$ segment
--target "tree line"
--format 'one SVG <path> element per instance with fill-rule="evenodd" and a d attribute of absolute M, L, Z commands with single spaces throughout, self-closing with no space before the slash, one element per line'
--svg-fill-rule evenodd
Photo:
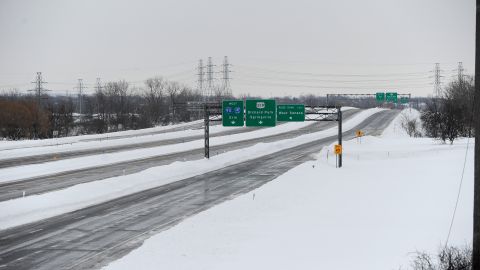
<path fill-rule="evenodd" d="M 174 81 L 167 80 L 162 77 L 153 77 L 145 80 L 142 87 L 136 87 L 123 80 L 108 82 L 96 88 L 93 93 L 86 95 L 44 95 L 40 98 L 33 95 L 22 94 L 18 91 L 5 92 L 0 94 L 0 137 L 14 140 L 59 137 L 83 134 L 93 134 L 145 128 L 179 122 L 190 121 L 203 118 L 203 113 L 198 111 L 189 111 L 187 103 L 192 102 L 200 103 L 206 100 L 210 102 L 218 102 L 223 99 L 235 98 L 227 95 L 225 89 L 218 87 L 213 87 L 213 96 L 205 97 L 200 91 L 193 89 Z M 337 97 L 327 100 L 325 96 L 309 94 L 307 95 L 274 97 L 279 104 L 304 104 L 308 106 L 322 106 L 326 105 L 343 106 L 352 106 L 360 108 L 371 108 L 379 105 L 374 97 L 360 98 Z M 243 93 L 239 98 L 261 98 Z M 418 98 L 411 105 L 418 105 L 420 101 L 424 102 L 425 98 Z M 395 104 L 382 104 L 386 107 L 395 107 Z"/>
<path fill-rule="evenodd" d="M 422 111 L 421 116 L 423 127 L 427 136 L 439 139 L 445 142 L 448 140 L 451 144 L 457 137 L 472 137 L 474 134 L 474 90 L 475 92 L 473 77 L 467 77 L 460 80 L 453 81 L 446 86 L 443 90 L 440 97 L 430 99 L 426 104 L 426 108 Z"/>
<path fill-rule="evenodd" d="M 200 92 L 174 81 L 170 81 L 160 77 L 153 77 L 144 81 L 144 87 L 134 87 L 124 80 L 108 82 L 97 88 L 93 94 L 78 96 L 43 95 L 39 97 L 29 94 L 23 94 L 16 90 L 0 93 L 0 137 L 13 140 L 24 139 L 48 138 L 84 134 L 112 132 L 124 130 L 145 128 L 177 122 L 190 121 L 203 117 L 202 113 L 188 110 L 187 102 L 201 102 L 204 98 Z M 211 100 L 219 100 L 225 97 L 223 89 L 217 87 Z"/>

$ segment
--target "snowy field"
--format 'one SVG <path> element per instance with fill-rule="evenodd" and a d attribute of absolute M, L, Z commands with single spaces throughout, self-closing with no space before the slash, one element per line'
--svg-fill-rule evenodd
<path fill-rule="evenodd" d="M 331 146 L 319 153 L 316 160 L 302 164 L 260 188 L 191 217 L 176 226 L 149 239 L 140 247 L 121 259 L 104 268 L 109 270 L 128 269 L 156 269 L 160 266 L 166 269 L 363 269 L 367 270 L 408 269 L 412 253 L 418 251 L 434 252 L 445 243 L 456 198 L 467 147 L 467 140 L 459 140 L 452 145 L 440 143 L 427 138 L 409 138 L 401 131 L 398 116 L 381 137 L 364 137 L 361 142 L 355 139 L 344 143 L 344 168 L 335 169 L 335 160 L 331 155 Z M 472 236 L 473 190 L 473 139 L 468 151 L 465 175 L 456 217 L 449 243 L 459 245 L 468 244 Z"/>
<path fill-rule="evenodd" d="M 217 155 L 207 160 L 206 159 L 172 163 L 168 165 L 153 167 L 138 173 L 80 184 L 64 189 L 43 194 L 30 196 L 7 201 L 0 202 L 0 230 L 36 221 L 80 209 L 110 200 L 201 174 L 279 151 L 326 137 L 335 135 L 338 131 L 337 126 L 325 130 L 299 136 L 295 138 L 266 143 L 261 143 L 241 149 Z M 103 162 L 111 162 L 112 158 L 105 160 L 106 156 L 115 154 L 106 154 L 60 161 L 15 167 L 0 170 L 2 177 L 1 182 L 16 177 L 36 176 L 64 170 L 73 166 L 97 166 Z M 382 110 L 375 108 L 362 111 L 343 123 L 343 128 L 346 131 L 353 128 L 372 115 Z M 128 151 L 129 154 L 115 153 L 120 158 L 138 158 L 147 154 L 158 155 L 161 147 L 142 149 L 143 150 Z M 247 135 L 243 133 L 212 139 L 211 145 L 233 141 Z M 180 145 L 164 146 L 173 151 L 188 150 L 189 142 Z M 262 129 L 257 132 L 279 132 L 272 129 Z M 281 131 L 287 124 L 278 127 Z M 77 161 L 84 159 L 84 163 Z"/>

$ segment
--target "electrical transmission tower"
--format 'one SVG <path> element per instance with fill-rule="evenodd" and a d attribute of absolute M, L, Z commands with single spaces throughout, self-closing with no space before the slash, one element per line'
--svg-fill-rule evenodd
<path fill-rule="evenodd" d="M 206 71 L 207 79 L 207 85 L 208 89 L 207 98 L 208 100 L 213 94 L 214 89 L 213 91 L 214 83 L 213 85 L 214 77 L 214 73 L 213 68 L 214 66 L 212 62 L 212 57 L 208 57 L 207 68 L 207 73 Z"/>
<path fill-rule="evenodd" d="M 458 71 L 457 69 L 458 75 L 458 82 L 461 86 L 463 84 L 464 74 L 463 62 L 458 62 Z"/>
<path fill-rule="evenodd" d="M 83 111 L 83 91 L 85 88 L 83 81 L 83 79 L 78 79 L 78 87 L 77 85 L 78 93 L 78 100 L 79 114 L 82 115 Z"/>
<path fill-rule="evenodd" d="M 101 92 L 101 91 L 103 88 L 101 84 L 101 78 L 96 78 L 96 82 L 95 91 L 97 92 Z"/>
<path fill-rule="evenodd" d="M 43 82 L 42 73 L 43 72 L 37 72 L 36 79 L 31 83 L 35 84 L 35 89 L 29 90 L 27 91 L 34 91 L 36 96 L 37 101 L 37 105 L 40 106 L 42 97 L 45 93 L 47 91 L 51 91 L 44 88 L 43 89 L 43 84 L 48 83 L 44 81 Z"/>
<path fill-rule="evenodd" d="M 204 68 L 203 61 L 201 58 L 199 61 L 199 64 L 197 68 L 198 71 L 197 76 L 198 74 L 198 82 L 197 80 L 198 85 L 198 89 L 204 101 L 205 101 L 206 97 L 206 95 L 203 88 L 204 88 L 204 86 L 203 84 L 205 80 L 204 76 L 205 74 Z"/>
<path fill-rule="evenodd" d="M 434 76 L 434 97 L 439 98 L 441 95 L 441 76 L 442 78 L 441 74 L 442 70 L 440 69 L 440 65 L 439 63 L 435 63 Z"/>
<path fill-rule="evenodd" d="M 229 96 L 233 95 L 232 94 L 230 83 L 230 73 L 231 71 L 229 67 L 231 66 L 228 61 L 228 57 L 226 56 L 224 56 L 224 61 L 222 67 L 222 71 L 223 77 L 222 76 L 223 84 L 224 95 Z"/>
<path fill-rule="evenodd" d="M 97 117 L 101 116 L 100 115 L 100 107 L 99 96 L 101 95 L 103 87 L 102 88 L 101 80 L 100 78 L 96 78 L 96 83 L 95 90 L 97 94 L 97 107 L 96 105 L 97 113 Z"/>

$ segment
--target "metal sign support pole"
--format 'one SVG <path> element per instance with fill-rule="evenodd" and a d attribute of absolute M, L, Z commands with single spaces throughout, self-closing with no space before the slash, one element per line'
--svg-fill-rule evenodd
<path fill-rule="evenodd" d="M 209 116 L 209 109 L 206 104 L 205 106 L 204 115 L 204 140 L 205 144 L 204 148 L 205 152 L 205 158 L 209 159 Z"/>
<path fill-rule="evenodd" d="M 342 113 L 341 108 L 338 108 L 338 143 L 341 147 L 342 145 Z M 338 156 L 338 167 L 341 168 L 342 166 L 342 154 L 341 152 Z"/>

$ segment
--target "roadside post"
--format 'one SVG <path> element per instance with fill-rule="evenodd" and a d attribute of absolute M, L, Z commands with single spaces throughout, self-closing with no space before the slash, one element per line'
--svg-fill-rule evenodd
<path fill-rule="evenodd" d="M 340 107 L 338 110 L 338 144 L 340 147 L 340 152 L 338 155 L 338 167 L 341 168 L 342 166 L 342 112 Z"/>
<path fill-rule="evenodd" d="M 208 159 L 209 159 L 209 111 L 207 108 L 207 104 L 205 104 L 204 117 L 204 157 Z"/>
<path fill-rule="evenodd" d="M 342 145 L 338 144 L 337 144 L 335 145 L 334 146 L 334 151 L 336 158 L 336 166 L 338 169 L 339 165 L 339 161 L 342 154 Z"/>
<path fill-rule="evenodd" d="M 222 121 L 222 115 L 221 113 L 222 105 L 218 103 L 206 103 L 203 105 L 204 115 L 204 157 L 208 159 L 209 159 L 210 156 L 209 151 L 209 126 L 210 122 L 215 121 Z"/>
<path fill-rule="evenodd" d="M 361 130 L 357 130 L 355 133 L 357 140 L 357 142 L 361 143 L 361 137 L 362 137 L 364 136 L 364 132 Z"/>
<path fill-rule="evenodd" d="M 326 121 L 338 121 L 338 145 L 342 146 L 342 112 L 340 106 L 304 106 L 305 110 L 304 121 L 317 121 L 321 122 Z M 342 167 L 342 153 L 336 155 L 336 160 L 337 162 L 336 167 Z M 328 152 L 327 157 L 328 159 Z"/>

